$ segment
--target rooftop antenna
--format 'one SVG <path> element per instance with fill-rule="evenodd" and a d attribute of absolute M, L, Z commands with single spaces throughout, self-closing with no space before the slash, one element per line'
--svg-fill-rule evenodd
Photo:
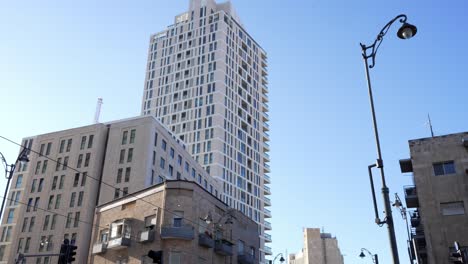
<path fill-rule="evenodd" d="M 103 103 L 103 99 L 99 97 L 97 102 L 95 114 L 94 121 L 95 124 L 99 123 L 99 119 L 101 110 L 101 107 Z"/>
<path fill-rule="evenodd" d="M 434 134 L 432 124 L 429 113 L 428 116 L 428 123 L 427 123 L 429 126 L 431 134 L 431 137 L 434 137 Z"/>

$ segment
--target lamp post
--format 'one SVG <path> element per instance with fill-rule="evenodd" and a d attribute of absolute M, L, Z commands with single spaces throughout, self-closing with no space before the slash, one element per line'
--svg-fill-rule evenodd
<path fill-rule="evenodd" d="M 408 254 L 410 259 L 410 263 L 412 263 L 413 259 L 412 254 L 410 249 L 411 245 L 411 237 L 408 220 L 407 213 L 408 212 L 406 207 L 404 207 L 402 202 L 400 198 L 396 192 L 395 195 L 395 202 L 391 205 L 394 206 L 399 210 L 402 217 L 405 221 L 407 232 L 408 240 L 407 238 L 408 250 Z"/>
<path fill-rule="evenodd" d="M 368 250 L 364 248 L 361 248 L 361 252 L 359 256 L 361 258 L 367 257 L 366 256 L 364 252 L 365 251 L 371 256 L 374 264 L 379 264 L 378 260 L 378 256 L 377 254 L 373 254 Z"/>
<path fill-rule="evenodd" d="M 8 189 L 15 170 L 18 162 L 21 162 L 21 165 L 24 166 L 24 163 L 30 162 L 29 161 L 27 154 L 28 150 L 27 148 L 23 148 L 23 149 L 18 156 L 14 164 L 8 164 L 3 154 L 0 151 L 0 157 L 2 161 L 4 167 L 5 175 L 6 180 L 7 178 L 7 183 L 2 201 L 2 203 L 0 211 L 0 220 L 1 220 L 5 203 L 6 199 L 7 199 Z"/>
<path fill-rule="evenodd" d="M 276 256 L 271 263 L 274 264 L 277 258 L 280 257 L 279 261 L 281 262 L 279 263 L 283 263 L 285 260 L 282 253 L 277 254 Z"/>
<path fill-rule="evenodd" d="M 411 38 L 416 34 L 417 30 L 415 26 L 408 23 L 406 24 L 407 16 L 403 14 L 397 16 L 386 24 L 381 30 L 373 44 L 368 46 L 361 43 L 362 54 L 365 66 L 367 83 L 374 131 L 378 157 L 376 163 L 368 166 L 368 168 L 375 214 L 375 222 L 380 226 L 387 224 L 389 237 L 393 260 L 393 264 L 399 264 L 399 259 L 391 208 L 389 193 L 389 189 L 386 184 L 384 173 L 384 168 L 377 125 L 374 103 L 371 84 L 369 70 L 375 66 L 375 57 L 384 37 L 394 22 L 398 21 L 403 24 L 398 31 L 397 36 L 402 39 L 407 39 Z M 380 170 L 382 185 L 382 192 L 385 210 L 385 217 L 382 221 L 379 216 L 375 193 L 372 172 L 372 168 L 378 167 Z M 369 59 L 371 59 L 371 64 L 369 65 Z"/>

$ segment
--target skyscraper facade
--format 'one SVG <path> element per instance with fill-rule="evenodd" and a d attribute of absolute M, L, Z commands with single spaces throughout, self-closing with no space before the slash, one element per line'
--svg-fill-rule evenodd
<path fill-rule="evenodd" d="M 268 100 L 267 57 L 266 53 L 244 28 L 230 2 L 218 4 L 213 0 L 190 0 L 188 11 L 176 16 L 173 24 L 150 37 L 145 83 L 142 101 L 141 114 L 155 116 L 163 123 L 187 145 L 187 149 L 212 177 L 221 180 L 223 188 L 223 201 L 232 207 L 239 210 L 260 224 L 261 253 L 261 263 L 272 250 L 264 244 L 271 241 L 271 236 L 264 231 L 271 230 L 271 225 L 266 219 L 272 217 L 268 207 L 272 205 L 270 201 L 269 176 L 269 152 Z"/>

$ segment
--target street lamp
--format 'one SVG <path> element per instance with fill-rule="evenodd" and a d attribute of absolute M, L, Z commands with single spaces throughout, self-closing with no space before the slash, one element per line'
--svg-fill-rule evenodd
<path fill-rule="evenodd" d="M 405 222 L 407 231 L 408 241 L 407 239 L 408 248 L 408 252 L 410 260 L 410 262 L 411 264 L 413 259 L 410 248 L 411 246 L 411 238 L 408 221 L 407 212 L 407 208 L 403 206 L 403 204 L 400 198 L 396 192 L 395 195 L 395 202 L 391 205 L 397 208 L 399 210 L 402 217 Z"/>
<path fill-rule="evenodd" d="M 2 215 L 6 199 L 7 199 L 8 189 L 15 170 L 18 162 L 20 162 L 22 167 L 26 164 L 25 163 L 29 162 L 29 159 L 27 155 L 28 150 L 27 148 L 23 148 L 23 149 L 18 156 L 15 162 L 15 163 L 9 165 L 6 160 L 3 154 L 0 151 L 0 157 L 2 161 L 4 167 L 5 175 L 6 180 L 7 178 L 7 183 L 4 194 L 0 211 L 0 221 L 2 216 Z"/>
<path fill-rule="evenodd" d="M 365 258 L 366 256 L 364 252 L 364 251 L 368 253 L 372 258 L 374 264 L 379 264 L 378 260 L 378 256 L 377 254 L 373 254 L 368 250 L 364 248 L 361 248 L 361 252 L 359 256 L 361 258 Z"/>
<path fill-rule="evenodd" d="M 384 173 L 384 168 L 378 132 L 376 116 L 369 72 L 369 70 L 375 66 L 375 60 L 376 54 L 382 42 L 384 37 L 394 22 L 398 20 L 403 24 L 398 31 L 397 36 L 402 39 L 408 39 L 413 37 L 417 31 L 416 27 L 406 22 L 407 16 L 403 14 L 397 16 L 386 24 L 378 34 L 373 44 L 369 46 L 367 46 L 361 43 L 362 54 L 365 64 L 366 74 L 372 117 L 378 157 L 376 163 L 368 166 L 368 170 L 370 181 L 375 214 L 375 221 L 380 227 L 387 223 L 389 237 L 393 260 L 393 264 L 399 264 L 398 252 L 392 215 L 389 194 L 389 190 L 386 184 Z M 374 187 L 372 172 L 372 168 L 376 167 L 380 169 L 382 184 L 382 192 L 385 210 L 385 217 L 382 221 L 379 216 Z M 370 66 L 368 60 L 370 59 L 372 60 Z"/>
<path fill-rule="evenodd" d="M 279 261 L 281 262 L 279 263 L 282 263 L 286 260 L 283 258 L 283 254 L 281 253 L 277 254 L 276 256 L 271 263 L 274 264 L 277 258 L 280 257 Z"/>

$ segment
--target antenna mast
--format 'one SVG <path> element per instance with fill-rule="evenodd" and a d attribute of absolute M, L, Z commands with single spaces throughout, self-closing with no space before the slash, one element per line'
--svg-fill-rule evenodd
<path fill-rule="evenodd" d="M 428 123 L 430 128 L 431 136 L 432 137 L 434 137 L 434 134 L 432 125 L 429 113 L 428 115 Z"/>
<path fill-rule="evenodd" d="M 99 119 L 101 110 L 101 107 L 103 103 L 103 99 L 99 97 L 97 102 L 95 114 L 94 121 L 95 124 L 99 123 Z"/>

